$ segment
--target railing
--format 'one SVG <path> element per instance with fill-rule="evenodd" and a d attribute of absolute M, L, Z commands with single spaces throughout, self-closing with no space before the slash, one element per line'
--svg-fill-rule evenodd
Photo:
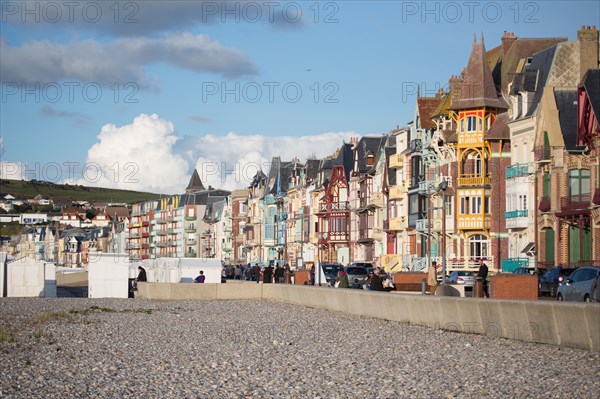
<path fill-rule="evenodd" d="M 164 218 L 156 218 L 155 221 L 158 224 L 164 224 L 168 221 Z"/>
<path fill-rule="evenodd" d="M 419 182 L 419 186 L 418 191 L 421 194 L 427 195 L 431 193 L 435 190 L 435 185 L 433 181 L 421 181 L 423 182 Z"/>
<path fill-rule="evenodd" d="M 167 234 L 168 233 L 164 230 L 155 230 L 155 234 L 158 236 L 163 236 Z"/>
<path fill-rule="evenodd" d="M 589 208 L 591 204 L 591 193 L 584 193 L 586 194 L 581 194 L 562 197 L 561 200 L 561 211 L 576 210 L 581 210 Z"/>
<path fill-rule="evenodd" d="M 534 150 L 535 158 L 536 160 L 545 161 L 549 161 L 551 157 L 551 149 L 549 146 L 545 146 L 541 145 L 543 146 L 537 146 Z"/>
<path fill-rule="evenodd" d="M 390 168 L 397 168 L 395 169 L 403 168 L 404 166 L 403 160 L 402 158 L 402 154 L 392 154 L 389 159 L 390 163 Z"/>
<path fill-rule="evenodd" d="M 490 176 L 472 175 L 461 175 L 458 179 L 458 186 L 483 186 L 490 185 Z"/>
<path fill-rule="evenodd" d="M 186 241 L 186 245 L 195 245 L 197 244 L 197 240 L 195 239 L 187 239 Z"/>
<path fill-rule="evenodd" d="M 506 211 L 505 214 L 505 219 L 514 218 L 528 217 L 528 210 L 526 209 L 524 210 L 520 210 Z"/>
<path fill-rule="evenodd" d="M 489 256 L 487 257 L 478 257 L 456 258 L 449 258 L 447 261 L 447 268 L 448 272 L 455 270 L 461 270 L 476 271 L 479 269 L 481 262 L 485 263 L 490 271 L 499 271 L 494 268 L 494 256 Z"/>
<path fill-rule="evenodd" d="M 526 176 L 527 175 L 531 173 L 529 169 L 530 169 L 529 164 L 517 164 L 519 163 L 512 165 L 506 167 L 506 178 L 508 179 Z"/>
<path fill-rule="evenodd" d="M 416 230 L 421 232 L 426 233 L 430 230 L 428 229 L 431 228 L 431 231 L 441 231 L 441 226 L 442 222 L 441 219 L 430 219 L 432 220 L 424 219 L 418 219 L 416 222 Z"/>
<path fill-rule="evenodd" d="M 187 233 L 196 233 L 197 229 L 194 227 L 188 227 L 184 229 L 184 232 Z"/>
<path fill-rule="evenodd" d="M 185 219 L 187 221 L 194 221 L 198 218 L 195 216 L 186 216 Z"/>
<path fill-rule="evenodd" d="M 196 257 L 196 252 L 186 252 L 185 255 L 185 257 Z"/>
<path fill-rule="evenodd" d="M 502 259 L 502 272 L 507 273 L 511 273 L 515 270 L 520 267 L 528 267 L 529 263 L 529 258 L 506 258 Z"/>
<path fill-rule="evenodd" d="M 477 214 L 460 214 L 457 218 L 457 228 L 463 230 L 469 229 L 470 230 L 477 229 L 475 230 L 484 229 L 491 229 L 491 214 L 483 214 L 485 215 Z"/>

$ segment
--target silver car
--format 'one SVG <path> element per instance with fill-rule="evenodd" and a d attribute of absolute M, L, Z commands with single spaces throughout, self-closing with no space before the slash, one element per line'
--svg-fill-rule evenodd
<path fill-rule="evenodd" d="M 596 287 L 596 283 L 600 274 L 600 266 L 587 266 L 578 268 L 569 276 L 567 280 L 562 283 L 558 289 L 557 296 L 557 301 L 578 301 L 591 302 L 594 297 L 594 291 Z"/>
<path fill-rule="evenodd" d="M 454 271 L 450 273 L 448 279 L 447 277 L 447 282 L 451 284 L 463 284 L 467 287 L 474 287 L 474 273 L 469 271 Z"/>

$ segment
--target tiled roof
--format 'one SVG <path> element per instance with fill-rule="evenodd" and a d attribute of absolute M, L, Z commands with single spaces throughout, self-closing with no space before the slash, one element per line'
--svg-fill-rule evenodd
<path fill-rule="evenodd" d="M 460 96 L 450 107 L 450 109 L 459 109 L 489 107 L 501 109 L 507 109 L 508 105 L 502 97 L 499 97 L 493 77 L 488 65 L 483 39 L 480 43 L 474 41 L 468 65 L 465 72 L 462 83 Z"/>
<path fill-rule="evenodd" d="M 417 105 L 418 111 L 420 118 L 420 122 L 421 128 L 431 129 L 435 129 L 436 127 L 435 123 L 431 119 L 435 114 L 436 110 L 445 99 L 437 97 L 421 97 L 417 99 Z"/>
<path fill-rule="evenodd" d="M 556 104 L 559 114 L 558 116 L 566 150 L 577 150 L 580 148 L 577 144 L 577 90 L 560 90 L 556 89 L 554 93 Z"/>
<path fill-rule="evenodd" d="M 510 131 L 508 127 L 508 113 L 504 112 L 495 119 L 494 123 L 486 134 L 484 139 L 489 140 L 503 140 L 510 139 Z"/>
<path fill-rule="evenodd" d="M 202 182 L 196 169 L 194 169 L 194 171 L 187 187 L 186 188 L 186 192 L 204 190 L 205 188 Z"/>
<path fill-rule="evenodd" d="M 593 111 L 596 117 L 596 121 L 600 122 L 600 69 L 594 69 L 592 70 L 588 70 L 586 74 L 583 79 L 583 86 L 587 94 Z"/>
<path fill-rule="evenodd" d="M 508 85 L 513 78 L 517 70 L 517 67 L 521 59 L 534 56 L 533 55 L 541 51 L 555 46 L 559 43 L 567 41 L 567 38 L 516 38 L 516 39 L 506 54 L 502 58 L 501 65 L 500 82 L 502 93 L 508 93 Z"/>

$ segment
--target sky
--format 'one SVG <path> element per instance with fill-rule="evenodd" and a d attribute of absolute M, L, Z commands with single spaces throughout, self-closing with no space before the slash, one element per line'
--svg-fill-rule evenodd
<path fill-rule="evenodd" d="M 2 178 L 36 180 L 166 193 L 182 193 L 195 167 L 206 184 L 227 189 L 244 188 L 259 168 L 267 172 L 273 155 L 285 159 L 327 156 L 351 137 L 386 133 L 413 120 L 418 86 L 422 95 L 431 96 L 467 65 L 474 34 L 484 37 L 487 50 L 499 45 L 503 31 L 514 32 L 517 37 L 565 37 L 573 41 L 582 25 L 600 25 L 600 2 L 588 1 L 266 1 L 0 1 L 0 174 Z"/>

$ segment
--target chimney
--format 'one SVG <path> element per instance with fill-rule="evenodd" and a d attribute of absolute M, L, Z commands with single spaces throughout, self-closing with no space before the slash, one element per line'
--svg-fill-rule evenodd
<path fill-rule="evenodd" d="M 503 54 L 505 57 L 508 52 L 517 38 L 515 37 L 514 32 L 510 32 L 504 31 L 504 33 L 501 40 L 502 40 Z"/>
<path fill-rule="evenodd" d="M 580 66 L 580 80 L 584 76 L 588 69 L 597 69 L 600 63 L 599 54 L 599 33 L 595 25 L 593 26 L 584 26 L 577 32 L 577 36 L 579 44 Z"/>

